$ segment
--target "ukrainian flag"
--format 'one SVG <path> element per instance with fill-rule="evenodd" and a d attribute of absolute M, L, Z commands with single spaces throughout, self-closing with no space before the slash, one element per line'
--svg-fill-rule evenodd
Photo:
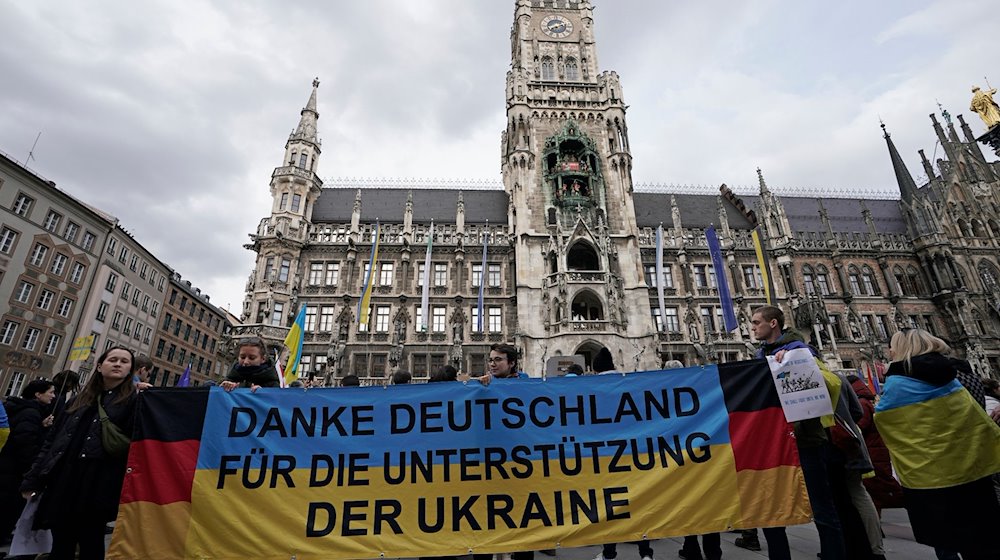
<path fill-rule="evenodd" d="M 892 462 L 903 488 L 927 490 L 953 487 L 978 480 L 1000 471 L 1000 428 L 973 399 L 969 392 L 956 380 L 939 387 L 902 375 L 888 377 L 883 387 L 883 395 L 875 407 L 874 421 L 889 450 Z"/>
<path fill-rule="evenodd" d="M 10 430 L 9 427 L 9 423 L 7 414 L 1 402 L 0 405 L 0 449 L 3 448 L 8 438 Z"/>
<path fill-rule="evenodd" d="M 376 272 L 380 240 L 380 224 L 376 222 L 373 238 L 369 263 L 368 272 L 363 289 L 362 295 L 359 301 L 358 314 L 359 324 L 368 325 L 371 300 L 372 293 L 376 277 Z"/>
<path fill-rule="evenodd" d="M 287 360 L 284 372 L 285 386 L 298 378 L 298 368 L 302 352 L 305 327 L 305 322 L 306 306 L 303 304 L 284 342 L 284 346 L 288 348 L 290 353 Z"/>

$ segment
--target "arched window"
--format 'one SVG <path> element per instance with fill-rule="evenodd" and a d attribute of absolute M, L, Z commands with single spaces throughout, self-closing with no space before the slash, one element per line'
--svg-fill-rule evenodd
<path fill-rule="evenodd" d="M 583 290 L 574 297 L 571 309 L 571 319 L 574 321 L 598 321 L 604 319 L 603 308 L 600 298 L 593 292 L 589 290 Z"/>
<path fill-rule="evenodd" d="M 830 295 L 832 291 L 831 287 L 832 285 L 829 279 L 828 269 L 822 264 L 817 267 L 816 282 L 819 293 L 824 296 Z"/>
<path fill-rule="evenodd" d="M 814 275 L 812 267 L 809 265 L 804 265 L 802 269 L 802 273 L 804 292 L 810 295 L 815 293 Z"/>
<path fill-rule="evenodd" d="M 913 291 L 912 295 L 920 296 L 926 293 L 920 272 L 912 265 L 907 267 L 907 275 L 909 283 Z"/>
<path fill-rule="evenodd" d="M 910 284 L 907 276 L 901 267 L 897 265 L 893 269 L 893 275 L 897 285 L 897 289 L 900 295 L 905 296 L 915 295 Z"/>
<path fill-rule="evenodd" d="M 974 309 L 972 313 L 973 319 L 975 323 L 978 330 L 978 335 L 983 335 L 987 334 L 987 328 L 982 316 L 978 310 Z"/>
<path fill-rule="evenodd" d="M 878 283 L 873 271 L 869 266 L 865 265 L 862 270 L 862 281 L 866 295 L 880 295 L 880 291 Z"/>
<path fill-rule="evenodd" d="M 990 219 L 987 224 L 990 231 L 991 237 L 1000 237 L 1000 226 L 994 219 Z"/>
<path fill-rule="evenodd" d="M 553 59 L 548 56 L 544 56 L 541 61 L 541 80 L 553 80 L 555 76 Z"/>
<path fill-rule="evenodd" d="M 856 266 L 852 265 L 848 269 L 848 278 L 851 293 L 856 296 L 862 295 L 860 272 Z"/>
<path fill-rule="evenodd" d="M 995 292 L 1000 290 L 1000 274 L 994 264 L 987 260 L 982 260 L 979 265 L 979 275 L 984 287 L 987 292 Z"/>
<path fill-rule="evenodd" d="M 601 270 L 598 254 L 590 243 L 580 240 L 573 244 L 570 248 L 567 257 L 567 269 L 573 271 L 597 271 Z"/>
<path fill-rule="evenodd" d="M 566 59 L 565 66 L 565 76 L 567 81 L 575 81 L 579 79 L 579 68 L 577 62 L 575 58 L 570 57 Z"/>

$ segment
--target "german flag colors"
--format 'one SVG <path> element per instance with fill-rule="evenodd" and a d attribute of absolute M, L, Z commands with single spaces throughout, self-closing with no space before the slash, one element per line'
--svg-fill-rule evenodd
<path fill-rule="evenodd" d="M 795 445 L 764 360 L 707 367 L 573 378 L 495 380 L 489 385 L 453 383 L 292 391 L 152 390 L 143 394 L 110 558 L 332 558 L 438 556 L 568 547 L 809 522 L 810 514 Z"/>

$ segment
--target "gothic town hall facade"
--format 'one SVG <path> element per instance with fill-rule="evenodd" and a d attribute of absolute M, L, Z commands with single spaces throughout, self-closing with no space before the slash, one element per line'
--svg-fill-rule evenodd
<path fill-rule="evenodd" d="M 987 161 L 963 118 L 930 121 L 946 156 L 932 163 L 921 153 L 927 184 L 917 185 L 887 133 L 883 133 L 900 191 L 900 200 L 777 196 L 758 169 L 759 193 L 739 196 L 723 185 L 717 195 L 635 191 L 624 93 L 617 73 L 598 69 L 592 5 L 586 0 L 517 0 L 511 34 L 511 66 L 506 79 L 507 125 L 500 138 L 503 190 L 474 184 L 385 181 L 344 182 L 326 187 L 317 174 L 320 156 L 316 83 L 270 183 L 273 204 L 246 247 L 256 253 L 256 267 L 249 277 L 242 318 L 234 336 L 259 335 L 279 346 L 300 307 L 306 305 L 306 329 L 301 372 L 331 386 L 342 376 L 355 373 L 367 384 L 382 383 L 396 369 L 408 369 L 418 379 L 446 363 L 473 374 L 484 371 L 490 344 L 506 341 L 520 349 L 523 370 L 537 377 L 550 357 L 582 354 L 588 363 L 600 348 L 607 346 L 620 370 L 654 369 L 670 358 L 689 364 L 745 359 L 753 355 L 748 316 L 766 300 L 751 238 L 754 227 L 762 232 L 778 304 L 835 368 L 850 369 L 886 359 L 888 337 L 901 328 L 919 325 L 943 338 L 982 375 L 1000 376 L 1000 166 Z M 368 325 L 359 325 L 357 314 L 378 216 L 381 235 Z M 727 275 L 741 328 L 724 333 L 715 278 Z M 714 270 L 704 236 L 710 223 L 718 228 L 727 270 Z M 425 256 L 433 222 L 428 318 L 421 317 Z M 656 227 L 664 225 L 664 275 L 655 277 Z M 662 282 L 667 303 L 661 317 L 656 283 Z M 482 321 L 477 300 L 484 282 Z"/>

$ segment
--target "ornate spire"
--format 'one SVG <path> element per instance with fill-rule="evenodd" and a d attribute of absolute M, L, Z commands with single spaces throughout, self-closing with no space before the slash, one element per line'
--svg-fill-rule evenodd
<path fill-rule="evenodd" d="M 317 123 L 319 116 L 317 109 L 317 91 L 320 83 L 318 78 L 315 78 L 312 83 L 313 87 L 308 101 L 306 107 L 302 109 L 301 114 L 300 123 L 291 137 L 298 140 L 303 140 L 315 144 L 319 144 L 317 137 Z"/>
<path fill-rule="evenodd" d="M 763 177 L 761 169 L 758 167 L 756 171 L 758 176 L 760 193 L 762 196 L 770 192 Z"/>
<path fill-rule="evenodd" d="M 889 151 L 891 160 L 896 177 L 902 200 L 911 200 L 918 195 L 917 187 L 905 164 L 899 154 L 891 139 L 891 135 L 886 130 L 885 123 L 880 123 Z"/>

